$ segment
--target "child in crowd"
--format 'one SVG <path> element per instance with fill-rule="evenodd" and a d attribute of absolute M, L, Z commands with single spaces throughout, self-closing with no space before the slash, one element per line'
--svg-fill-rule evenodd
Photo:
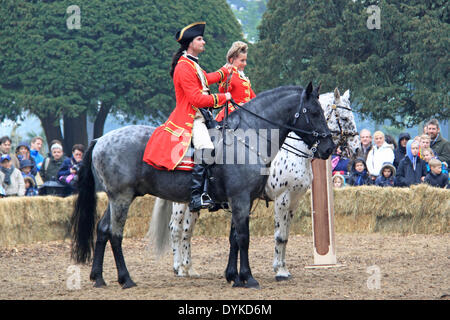
<path fill-rule="evenodd" d="M 342 150 L 341 152 L 340 146 L 337 146 L 332 156 L 332 161 L 331 159 L 332 165 L 332 170 L 333 174 L 335 173 L 339 173 L 342 175 L 347 175 L 348 173 L 348 168 L 347 170 L 350 160 L 350 159 L 344 156 Z"/>
<path fill-rule="evenodd" d="M 350 176 L 347 181 L 349 185 L 356 186 L 367 185 L 371 185 L 372 181 L 368 173 L 368 172 L 365 160 L 362 158 L 357 158 L 352 164 L 352 166 Z"/>
<path fill-rule="evenodd" d="M 25 176 L 24 179 L 25 187 L 26 191 L 25 192 L 25 196 L 37 196 L 38 194 L 38 190 L 37 190 L 35 182 L 31 176 Z"/>
<path fill-rule="evenodd" d="M 423 154 L 423 150 L 426 148 L 430 148 L 431 139 L 427 134 L 423 134 L 420 136 L 419 147 L 419 155 L 421 159 L 424 159 Z"/>
<path fill-rule="evenodd" d="M 19 169 L 14 167 L 11 162 L 11 158 L 9 154 L 3 154 L 0 159 L 0 183 L 5 190 L 6 196 L 23 196 L 25 193 L 25 186 L 23 177 Z"/>
<path fill-rule="evenodd" d="M 418 156 L 420 143 L 415 140 L 409 140 L 406 147 L 407 155 L 400 162 L 397 171 L 395 179 L 395 185 L 402 187 L 408 187 L 414 184 L 418 184 L 424 181 L 426 174 L 426 165 L 425 161 Z"/>
<path fill-rule="evenodd" d="M 345 179 L 341 174 L 337 173 L 335 175 L 334 173 L 332 180 L 334 188 L 341 188 L 345 187 Z"/>
<path fill-rule="evenodd" d="M 442 163 L 440 160 L 436 159 L 431 159 L 428 163 L 430 167 L 430 171 L 425 178 L 425 182 L 431 185 L 431 186 L 443 188 L 449 188 L 449 180 L 448 174 L 442 173 Z"/>
<path fill-rule="evenodd" d="M 388 162 L 384 163 L 380 171 L 380 175 L 376 178 L 375 185 L 384 187 L 385 186 L 389 186 L 393 187 L 394 185 L 394 178 L 396 173 L 396 169 L 395 168 L 391 163 Z"/>
<path fill-rule="evenodd" d="M 438 159 L 435 155 L 433 150 L 432 149 L 428 147 L 429 148 L 425 148 L 422 150 L 423 158 L 423 159 L 426 163 L 426 170 L 428 174 L 430 171 L 429 161 L 432 159 Z M 442 173 L 447 174 L 448 174 L 448 169 L 444 162 L 442 162 Z"/>
<path fill-rule="evenodd" d="M 26 177 L 30 177 L 33 180 L 34 184 L 35 185 L 36 185 L 36 181 L 35 177 L 32 173 L 32 169 L 34 165 L 31 160 L 25 159 L 21 161 L 20 164 L 21 165 L 20 170 L 25 180 Z"/>

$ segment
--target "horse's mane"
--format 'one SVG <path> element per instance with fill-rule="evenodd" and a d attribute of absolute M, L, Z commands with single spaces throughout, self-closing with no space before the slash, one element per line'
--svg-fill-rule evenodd
<path fill-rule="evenodd" d="M 248 102 L 243 105 L 250 107 L 251 107 L 255 105 L 263 105 L 264 103 L 263 101 L 270 97 L 275 97 L 280 98 L 282 93 L 286 92 L 290 92 L 293 91 L 298 94 L 301 94 L 304 89 L 300 86 L 290 85 L 286 85 L 288 86 L 282 86 L 264 91 L 260 93 L 254 98 Z"/>
<path fill-rule="evenodd" d="M 260 93 L 253 99 L 249 102 L 254 101 L 258 101 L 259 99 L 263 99 L 270 95 L 276 94 L 282 92 L 289 91 L 287 90 L 297 91 L 300 93 L 304 90 L 303 87 L 294 85 L 285 85 L 287 86 L 282 86 L 264 91 Z"/>
<path fill-rule="evenodd" d="M 286 97 L 286 93 L 289 93 L 289 96 L 294 95 L 294 94 L 299 96 L 303 91 L 303 87 L 299 86 L 291 85 L 282 86 L 275 88 L 259 93 L 256 97 L 244 104 L 244 107 L 255 112 L 259 113 L 257 109 L 264 109 L 267 104 L 273 103 L 273 97 L 280 99 Z M 238 108 L 237 110 L 229 114 L 228 118 L 232 123 L 235 119 L 240 119 L 240 114 L 246 111 L 244 111 Z M 236 124 L 240 122 L 240 120 L 237 120 Z"/>

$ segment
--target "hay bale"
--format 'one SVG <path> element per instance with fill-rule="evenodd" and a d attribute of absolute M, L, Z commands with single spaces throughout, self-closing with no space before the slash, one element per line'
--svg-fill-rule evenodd
<path fill-rule="evenodd" d="M 13 245 L 20 243 L 29 243 L 37 241 L 47 241 L 63 239 L 67 234 L 67 227 L 69 222 L 71 209 L 73 201 L 72 197 L 66 198 L 62 198 L 50 196 L 44 197 L 13 197 L 2 199 L 0 203 L 0 246 Z"/>
<path fill-rule="evenodd" d="M 138 237 L 140 238 L 145 236 L 148 230 L 151 216 L 155 199 L 155 197 L 148 195 L 144 195 L 146 196 L 136 198 L 131 205 L 124 230 L 124 237 Z"/>
<path fill-rule="evenodd" d="M 348 187 L 334 190 L 335 228 L 336 233 L 370 233 L 375 232 L 412 234 L 410 233 L 435 234 L 449 233 L 450 199 L 450 190 L 435 188 L 423 184 L 407 188 L 398 188 L 369 186 L 359 187 Z M 37 197 L 13 197 L 0 199 L 0 247 L 44 241 L 67 239 L 75 196 L 64 198 L 49 196 L 39 196 Z M 147 195 L 135 199 L 130 208 L 124 232 L 124 237 L 144 237 L 147 232 L 155 197 Z M 214 236 L 228 236 L 231 222 L 231 214 L 222 210 L 214 213 L 202 211 L 193 235 Z M 250 234 L 254 236 L 273 235 L 274 229 L 274 216 L 273 201 L 267 209 L 264 201 L 256 201 L 250 219 Z M 292 219 L 290 234 L 312 235 L 311 194 L 309 190 L 300 198 L 298 208 Z M 97 193 L 97 220 L 101 217 L 106 209 L 108 202 L 106 193 Z"/>
<path fill-rule="evenodd" d="M 435 188 L 424 184 L 407 188 L 379 187 L 375 186 L 351 187 L 340 189 L 334 191 L 335 199 L 335 216 L 337 221 L 341 215 L 348 216 L 353 216 L 358 222 L 359 228 L 361 223 L 360 217 L 366 216 L 367 222 L 367 231 L 372 232 L 421 233 L 444 233 L 449 232 L 448 222 L 450 211 L 450 190 Z M 336 221 L 336 228 L 339 229 L 339 225 Z M 351 220 L 346 222 L 351 224 Z"/>

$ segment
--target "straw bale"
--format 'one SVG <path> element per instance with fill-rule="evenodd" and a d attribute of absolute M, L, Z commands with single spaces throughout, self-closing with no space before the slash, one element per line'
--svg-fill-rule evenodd
<path fill-rule="evenodd" d="M 68 231 L 67 227 L 69 221 L 73 198 L 63 198 L 49 196 L 45 197 L 15 197 L 5 198 L 0 200 L 0 245 L 22 243 L 28 243 L 36 241 L 45 241 L 56 240 L 64 238 Z"/>
<path fill-rule="evenodd" d="M 407 188 L 400 188 L 368 186 L 362 187 L 347 187 L 334 190 L 335 233 L 370 233 L 374 232 L 389 233 L 421 233 L 425 234 L 436 233 L 443 234 L 449 232 L 450 201 L 450 190 L 435 188 L 423 184 Z M 44 241 L 61 240 L 67 238 L 75 196 L 65 198 L 50 196 L 38 197 L 13 197 L 0 199 L 0 247 Z M 135 199 L 130 208 L 124 232 L 124 237 L 144 237 L 148 229 L 155 197 L 147 195 Z M 213 236 L 218 237 L 230 235 L 231 213 L 221 210 L 214 213 L 202 210 L 193 235 Z M 254 204 L 250 220 L 250 232 L 251 236 L 274 235 L 274 215 L 273 201 L 267 208 L 264 200 L 257 200 Z M 300 198 L 298 208 L 292 219 L 290 233 L 310 235 L 312 229 L 311 206 L 311 194 L 309 190 Z M 97 220 L 101 217 L 107 208 L 108 200 L 105 193 L 97 193 Z"/>

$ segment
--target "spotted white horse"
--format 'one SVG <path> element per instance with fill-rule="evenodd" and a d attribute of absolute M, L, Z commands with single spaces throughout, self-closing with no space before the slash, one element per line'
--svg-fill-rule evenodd
<path fill-rule="evenodd" d="M 289 137 L 271 164 L 270 173 L 265 189 L 265 193 L 268 199 L 275 201 L 274 209 L 275 227 L 275 249 L 273 265 L 277 280 L 285 280 L 291 277 L 286 265 L 285 256 L 289 233 L 291 220 L 296 210 L 300 197 L 310 188 L 312 181 L 312 171 L 311 166 L 312 154 L 308 148 L 294 133 L 290 133 Z M 195 224 L 198 218 L 198 212 L 190 212 L 186 203 L 178 203 L 156 198 L 149 230 L 147 234 L 150 244 L 158 255 L 166 251 L 171 243 L 174 259 L 173 268 L 176 275 L 183 277 L 189 276 L 194 277 L 199 275 L 192 266 L 191 251 L 191 240 Z M 333 135 L 333 140 L 336 145 L 348 145 L 351 154 L 355 154 L 360 146 L 360 140 L 356 129 L 356 125 L 350 103 L 350 94 L 349 89 L 341 96 L 337 88 L 333 92 L 321 94 L 319 100 L 324 111 L 328 126 Z M 161 229 L 162 225 L 169 226 Z"/>

